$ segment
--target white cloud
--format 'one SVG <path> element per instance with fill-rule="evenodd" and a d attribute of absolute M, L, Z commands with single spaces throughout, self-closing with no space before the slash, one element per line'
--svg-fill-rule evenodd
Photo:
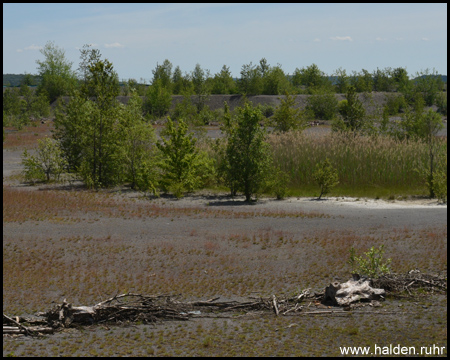
<path fill-rule="evenodd" d="M 117 42 L 114 43 L 110 44 L 105 44 L 105 47 L 108 48 L 120 48 L 125 46 Z"/>
<path fill-rule="evenodd" d="M 422 37 L 421 40 L 425 41 L 429 41 L 429 39 L 425 37 Z"/>
<path fill-rule="evenodd" d="M 350 36 L 346 36 L 340 37 L 342 36 L 337 36 L 335 37 L 331 37 L 329 38 L 333 40 L 344 41 L 353 41 L 353 40 Z"/>
<path fill-rule="evenodd" d="M 15 51 L 19 52 L 23 52 L 23 49 L 18 49 Z"/>
<path fill-rule="evenodd" d="M 316 38 L 312 41 L 316 42 L 320 42 L 321 40 L 318 38 Z"/>
<path fill-rule="evenodd" d="M 376 41 L 385 41 L 388 39 L 384 38 L 378 37 L 377 36 Z"/>
<path fill-rule="evenodd" d="M 34 45 L 31 45 L 27 47 L 24 48 L 24 50 L 39 50 L 43 48 L 42 46 L 38 46 L 33 44 Z"/>

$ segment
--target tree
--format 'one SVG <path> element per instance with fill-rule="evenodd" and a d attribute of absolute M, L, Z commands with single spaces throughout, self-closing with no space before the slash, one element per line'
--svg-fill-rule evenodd
<path fill-rule="evenodd" d="M 172 97 L 169 89 L 164 86 L 161 78 L 155 80 L 152 85 L 148 88 L 145 99 L 144 106 L 144 111 L 149 114 L 155 119 L 163 117 L 169 112 L 172 102 Z"/>
<path fill-rule="evenodd" d="M 131 98 L 126 106 L 122 106 L 119 117 L 120 123 L 118 130 L 121 135 L 120 138 L 123 139 L 121 149 L 122 153 L 120 156 L 125 176 L 124 180 L 130 182 L 132 189 L 136 189 L 144 191 L 150 190 L 157 195 L 158 179 L 158 173 L 156 169 L 157 159 L 156 136 L 155 131 L 151 125 L 143 119 L 141 110 L 142 102 L 136 91 L 132 91 Z"/>
<path fill-rule="evenodd" d="M 247 202 L 250 202 L 253 195 L 258 195 L 262 189 L 267 178 L 271 162 L 270 146 L 265 140 L 265 131 L 261 129 L 260 124 L 262 117 L 260 110 L 252 107 L 249 103 L 246 103 L 243 108 L 237 108 L 237 117 L 232 121 L 228 121 L 229 125 L 225 127 L 228 142 L 226 147 L 224 164 L 226 181 L 231 190 L 231 193 L 242 192 L 245 196 Z"/>
<path fill-rule="evenodd" d="M 161 184 L 164 190 L 172 192 L 178 198 L 182 197 L 183 193 L 187 191 L 189 192 L 202 186 L 204 180 L 210 170 L 210 164 L 204 153 L 200 153 L 196 146 L 196 140 L 191 133 L 189 135 L 187 125 L 181 118 L 178 122 L 178 126 L 175 126 L 170 118 L 168 118 L 165 129 L 162 131 L 161 136 L 162 143 L 157 143 L 158 148 L 162 154 L 162 160 L 159 165 L 162 170 Z"/>
<path fill-rule="evenodd" d="M 443 82 L 441 77 L 434 68 L 432 71 L 426 69 L 425 71 L 421 71 L 416 73 L 416 78 L 414 79 L 415 85 L 415 93 L 421 93 L 424 98 L 426 106 L 431 106 L 435 104 L 438 95 L 443 89 Z"/>
<path fill-rule="evenodd" d="M 367 70 L 363 69 L 362 69 L 360 73 L 358 73 L 355 71 L 352 72 L 353 75 L 350 78 L 350 85 L 353 86 L 356 92 L 372 92 L 373 88 L 373 79 L 372 74 L 370 74 Z"/>
<path fill-rule="evenodd" d="M 239 91 L 245 95 L 254 95 L 261 94 L 263 89 L 263 82 L 260 70 L 254 65 L 250 61 L 250 63 L 246 65 L 244 64 L 241 69 L 240 74 L 241 76 L 238 82 Z"/>
<path fill-rule="evenodd" d="M 80 90 L 74 90 L 65 112 L 58 110 L 55 120 L 55 137 L 61 140 L 62 148 L 71 168 L 81 174 L 87 186 L 97 188 L 119 183 L 124 179 L 119 165 L 121 160 L 119 156 L 121 143 L 121 139 L 117 130 L 119 107 L 116 99 L 120 90 L 118 78 L 112 64 L 107 60 L 100 60 L 95 50 L 89 50 L 88 53 L 82 53 L 82 59 L 89 59 L 85 65 L 86 69 L 85 78 Z"/>
<path fill-rule="evenodd" d="M 265 70 L 263 77 L 263 94 L 270 95 L 279 95 L 283 93 L 289 89 L 290 84 L 285 74 L 280 65 L 273 67 L 268 68 L 270 69 Z"/>
<path fill-rule="evenodd" d="M 155 70 L 152 70 L 153 75 L 153 79 L 152 84 L 156 84 L 154 83 L 159 80 L 163 88 L 167 89 L 169 93 L 171 93 L 172 87 L 172 64 L 167 58 L 163 63 L 162 65 L 157 64 Z"/>
<path fill-rule="evenodd" d="M 285 94 L 285 98 L 279 98 L 281 102 L 279 106 L 277 107 L 273 116 L 273 119 L 275 123 L 275 130 L 282 132 L 288 131 L 292 129 L 299 130 L 304 130 L 307 125 L 306 121 L 307 119 L 303 111 L 296 106 L 296 100 L 295 96 L 291 96 L 286 90 Z"/>
<path fill-rule="evenodd" d="M 346 93 L 350 84 L 350 79 L 348 75 L 347 74 L 345 69 L 340 68 L 338 69 L 337 69 L 334 75 L 337 79 L 336 80 L 336 92 L 339 93 Z"/>
<path fill-rule="evenodd" d="M 224 64 L 220 72 L 214 75 L 212 86 L 212 94 L 234 94 L 237 90 L 235 82 L 231 75 L 229 68 Z"/>
<path fill-rule="evenodd" d="M 362 103 L 358 98 L 354 87 L 350 86 L 346 95 L 346 100 L 341 101 L 338 106 L 340 114 L 341 114 L 343 119 L 337 119 L 333 121 L 332 128 L 335 131 L 350 131 L 354 132 L 362 130 L 367 127 L 364 120 L 365 114 L 365 110 Z"/>
<path fill-rule="evenodd" d="M 25 150 L 22 155 L 22 163 L 24 167 L 24 171 L 25 179 L 29 181 L 40 180 L 49 182 L 52 178 L 55 180 L 59 180 L 61 173 L 65 171 L 67 163 L 63 156 L 59 143 L 53 139 L 49 138 L 38 140 L 38 147 L 36 150 L 36 155 L 31 155 Z"/>
<path fill-rule="evenodd" d="M 326 158 L 323 162 L 316 164 L 316 168 L 313 174 L 313 177 L 320 187 L 320 194 L 318 199 L 320 200 L 323 195 L 327 195 L 333 187 L 334 187 L 339 183 L 337 170 L 333 168 L 328 158 Z"/>
<path fill-rule="evenodd" d="M 294 75 L 293 82 L 294 86 L 298 86 L 302 85 L 307 88 L 308 93 L 312 94 L 315 91 L 320 88 L 330 88 L 332 87 L 331 83 L 325 74 L 325 73 L 320 70 L 316 64 L 312 64 L 312 65 L 305 68 L 295 70 Z"/>
<path fill-rule="evenodd" d="M 65 59 L 65 51 L 58 47 L 52 42 L 48 42 L 40 52 L 44 55 L 45 59 L 43 61 L 37 60 L 38 68 L 38 73 L 41 79 L 41 81 L 37 89 L 38 93 L 44 91 L 45 91 L 51 103 L 59 97 L 59 96 L 68 95 L 71 89 L 75 87 L 76 83 L 76 75 L 71 69 L 72 63 Z"/>
<path fill-rule="evenodd" d="M 197 104 L 196 102 L 198 113 L 204 108 L 205 104 L 208 99 L 211 92 L 209 85 L 207 80 L 210 78 L 210 74 L 209 70 L 203 70 L 200 65 L 197 63 L 191 75 L 191 78 L 193 86 L 194 92 L 197 96 Z"/>
<path fill-rule="evenodd" d="M 173 88 L 173 94 L 176 95 L 181 95 L 184 93 L 188 93 L 190 94 L 194 92 L 193 87 L 188 75 L 183 75 L 181 70 L 179 66 L 177 66 L 174 71 L 173 74 L 172 78 Z"/>

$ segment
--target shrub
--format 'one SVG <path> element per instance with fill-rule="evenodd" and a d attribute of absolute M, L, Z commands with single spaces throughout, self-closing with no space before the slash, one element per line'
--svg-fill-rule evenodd
<path fill-rule="evenodd" d="M 334 187 L 339 183 L 337 170 L 332 167 L 330 162 L 327 157 L 323 162 L 317 164 L 313 176 L 314 180 L 319 184 L 321 192 L 318 199 L 321 199 L 322 195 L 328 194 L 333 187 Z"/>
<path fill-rule="evenodd" d="M 52 178 L 55 180 L 59 180 L 61 173 L 65 170 L 67 163 L 65 159 L 63 158 L 61 149 L 58 142 L 49 138 L 38 140 L 38 147 L 36 151 L 37 153 L 35 156 L 31 155 L 25 150 L 22 156 L 22 163 L 24 167 L 24 173 L 26 181 L 32 181 L 39 180 L 48 182 Z"/>
<path fill-rule="evenodd" d="M 327 120 L 333 120 L 336 116 L 338 112 L 338 101 L 334 93 L 325 93 L 323 94 L 316 94 L 308 97 L 307 102 L 306 109 L 311 111 L 316 119 Z"/>
<path fill-rule="evenodd" d="M 295 107 L 295 97 L 291 96 L 287 91 L 285 94 L 285 99 L 280 98 L 281 104 L 277 107 L 273 116 L 273 120 L 275 124 L 275 130 L 279 131 L 284 132 L 294 129 L 303 130 L 306 126 L 306 118 L 305 114 L 302 110 Z"/>
<path fill-rule="evenodd" d="M 396 115 L 400 112 L 402 112 L 406 109 L 407 105 L 407 103 L 403 95 L 389 94 L 386 95 L 386 100 L 387 100 L 385 105 L 384 110 L 388 115 L 392 116 Z"/>
<path fill-rule="evenodd" d="M 157 146 L 163 156 L 160 166 L 162 170 L 162 175 L 161 184 L 164 190 L 171 192 L 178 198 L 182 197 L 184 192 L 188 191 L 192 191 L 202 186 L 203 182 L 212 168 L 212 164 L 204 153 L 200 153 L 196 146 L 196 140 L 192 134 L 188 134 L 188 129 L 186 124 L 181 118 L 178 122 L 178 126 L 174 126 L 172 121 L 169 117 L 166 126 L 161 134 L 162 144 L 158 142 Z"/>
<path fill-rule="evenodd" d="M 390 258 L 383 262 L 384 249 L 384 245 L 382 245 L 377 249 L 371 247 L 368 251 L 364 253 L 364 256 L 356 256 L 356 252 L 353 246 L 350 249 L 350 256 L 348 262 L 352 269 L 352 273 L 356 273 L 362 276 L 366 276 L 370 278 L 376 278 L 382 275 L 391 272 L 389 267 L 391 262 Z"/>
<path fill-rule="evenodd" d="M 288 196 L 288 186 L 290 179 L 289 174 L 277 167 L 275 165 L 270 174 L 266 183 L 266 187 L 265 191 L 269 193 L 274 194 L 278 200 L 281 200 Z"/>
<path fill-rule="evenodd" d="M 436 104 L 438 108 L 438 112 L 445 116 L 447 116 L 447 94 L 443 92 L 441 92 L 436 98 Z"/>

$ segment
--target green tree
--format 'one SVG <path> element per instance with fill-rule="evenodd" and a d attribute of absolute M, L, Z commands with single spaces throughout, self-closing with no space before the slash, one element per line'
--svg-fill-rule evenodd
<path fill-rule="evenodd" d="M 164 117 L 169 111 L 172 103 L 172 97 L 169 89 L 164 86 L 162 79 L 156 79 L 153 83 L 148 89 L 146 95 L 144 103 L 144 111 L 150 114 L 152 118 L 156 119 Z"/>
<path fill-rule="evenodd" d="M 153 75 L 153 79 L 152 84 L 156 84 L 156 81 L 160 80 L 161 86 L 167 90 L 171 95 L 172 87 L 172 64 L 167 58 L 163 63 L 162 65 L 157 64 L 156 68 L 152 71 Z"/>
<path fill-rule="evenodd" d="M 324 120 L 333 120 L 337 116 L 338 112 L 338 101 L 334 93 L 330 92 L 326 89 L 321 88 L 315 91 L 307 100 L 306 110 L 310 110 L 310 113 L 314 114 L 314 118 Z"/>
<path fill-rule="evenodd" d="M 338 106 L 340 114 L 342 115 L 342 119 L 335 119 L 332 124 L 332 129 L 335 131 L 348 131 L 355 132 L 360 131 L 364 129 L 369 125 L 364 121 L 365 115 L 365 110 L 361 101 L 359 100 L 354 87 L 350 86 L 346 95 L 346 100 L 341 101 Z"/>
<path fill-rule="evenodd" d="M 392 76 L 391 77 L 392 72 L 392 68 L 386 68 L 383 70 L 377 68 L 377 70 L 373 72 L 373 87 L 374 91 L 383 92 L 392 92 L 395 88 L 394 80 Z"/>
<path fill-rule="evenodd" d="M 334 74 L 335 77 L 336 75 L 336 92 L 339 93 L 346 93 L 350 84 L 350 78 L 347 74 L 345 69 L 340 68 L 339 67 Z"/>
<path fill-rule="evenodd" d="M 290 83 L 280 65 L 272 67 L 265 71 L 263 78 L 263 94 L 270 95 L 278 95 L 282 94 L 290 88 Z"/>
<path fill-rule="evenodd" d="M 434 68 L 432 71 L 428 69 L 416 73 L 416 77 L 414 80 L 415 84 L 414 93 L 421 93 L 424 98 L 426 106 L 431 106 L 435 104 L 438 96 L 443 90 L 443 86 L 444 84 L 441 77 Z"/>
<path fill-rule="evenodd" d="M 262 115 L 259 109 L 253 107 L 247 102 L 243 108 L 237 108 L 237 115 L 235 119 L 228 122 L 230 124 L 225 127 L 228 142 L 226 147 L 224 164 L 225 172 L 225 180 L 231 190 L 232 195 L 241 191 L 245 196 L 247 202 L 250 202 L 253 195 L 258 195 L 262 190 L 268 175 L 268 171 L 271 164 L 271 157 L 270 146 L 265 140 L 265 132 L 260 126 Z"/>
<path fill-rule="evenodd" d="M 36 155 L 31 155 L 25 150 L 22 155 L 22 163 L 24 167 L 24 171 L 25 179 L 29 181 L 41 180 L 49 182 L 52 178 L 55 180 L 59 180 L 61 175 L 66 169 L 67 163 L 63 156 L 62 151 L 58 142 L 50 138 L 45 138 L 38 141 L 38 147 L 36 150 Z"/>
<path fill-rule="evenodd" d="M 178 124 L 176 127 L 169 117 L 165 128 L 161 133 L 161 137 L 162 143 L 157 143 L 158 148 L 162 154 L 162 160 L 159 165 L 162 170 L 161 184 L 164 191 L 170 191 L 178 198 L 182 197 L 184 192 L 189 192 L 201 187 L 205 178 L 211 169 L 210 164 L 204 153 L 200 153 L 196 146 L 196 140 L 190 132 L 189 134 L 187 125 L 182 119 L 178 120 Z"/>
<path fill-rule="evenodd" d="M 273 120 L 275 124 L 275 130 L 282 132 L 286 132 L 292 129 L 297 130 L 304 130 L 307 125 L 307 118 L 304 112 L 296 106 L 296 97 L 291 95 L 287 91 L 284 98 L 279 98 L 281 102 L 279 106 L 277 107 L 273 116 Z"/>
<path fill-rule="evenodd" d="M 39 60 L 35 61 L 38 65 L 38 73 L 41 79 L 41 81 L 37 89 L 38 93 L 45 90 L 50 102 L 56 100 L 59 96 L 68 95 L 71 89 L 75 88 L 76 82 L 76 73 L 71 69 L 72 65 L 65 57 L 65 51 L 56 46 L 53 42 L 48 42 L 40 52 L 45 58 L 43 61 Z"/>
<path fill-rule="evenodd" d="M 200 65 L 201 64 L 196 64 L 191 76 L 194 92 L 197 96 L 197 100 L 196 105 L 199 113 L 204 107 L 206 102 L 209 98 L 211 91 L 209 84 L 207 80 L 210 78 L 210 74 L 209 70 L 203 70 Z"/>
<path fill-rule="evenodd" d="M 143 119 L 141 110 L 142 102 L 136 91 L 133 91 L 130 99 L 127 105 L 121 107 L 120 116 L 120 125 L 118 129 L 122 143 L 120 149 L 122 153 L 120 156 L 126 181 L 130 182 L 131 188 L 146 191 L 150 190 L 157 195 L 158 181 L 158 172 L 156 166 L 158 162 L 158 158 L 156 144 L 157 141 L 155 131 L 151 125 Z"/>
<path fill-rule="evenodd" d="M 238 85 L 240 93 L 246 95 L 255 95 L 262 94 L 263 88 L 263 80 L 261 75 L 261 71 L 254 65 L 250 62 L 249 64 L 244 64 L 241 69 L 240 73 L 241 77 L 238 81 Z"/>
<path fill-rule="evenodd" d="M 339 179 L 337 169 L 333 168 L 328 158 L 327 158 L 322 162 L 317 164 L 314 172 L 313 177 L 320 187 L 320 194 L 318 199 L 320 200 L 323 195 L 327 195 L 333 187 L 334 187 L 339 183 Z"/>
<path fill-rule="evenodd" d="M 293 82 L 294 86 L 305 86 L 309 95 L 320 89 L 326 88 L 331 90 L 332 85 L 325 73 L 320 70 L 316 64 L 313 64 L 305 68 L 299 69 L 294 70 L 294 77 Z"/>
<path fill-rule="evenodd" d="M 358 73 L 355 71 L 352 72 L 352 76 L 350 78 L 350 85 L 353 86 L 356 92 L 367 92 L 369 93 L 373 91 L 373 87 L 374 81 L 372 75 L 369 71 L 363 69 Z"/>
<path fill-rule="evenodd" d="M 220 72 L 214 75 L 212 89 L 212 94 L 235 94 L 237 91 L 236 84 L 234 80 L 231 75 L 229 68 L 224 64 Z"/>

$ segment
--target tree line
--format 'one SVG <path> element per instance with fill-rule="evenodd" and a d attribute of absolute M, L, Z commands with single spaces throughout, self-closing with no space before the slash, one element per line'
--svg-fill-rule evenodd
<path fill-rule="evenodd" d="M 87 188 L 100 188 L 129 183 L 132 188 L 157 194 L 161 191 L 172 193 L 179 197 L 188 192 L 213 184 L 229 187 L 232 196 L 242 192 L 248 201 L 262 192 L 273 192 L 280 198 L 285 196 L 290 177 L 272 159 L 271 149 L 266 140 L 267 130 L 263 125 L 266 119 L 263 109 L 244 99 L 241 106 L 231 112 L 225 102 L 222 117 L 222 129 L 226 137 L 212 145 L 213 155 L 198 146 L 198 140 L 188 128 L 192 125 L 202 124 L 202 115 L 209 113 L 204 101 L 208 97 L 206 74 L 198 65 L 191 82 L 185 82 L 183 86 L 191 87 L 197 103 L 190 102 L 192 92 L 185 93 L 185 100 L 174 110 L 175 122 L 168 116 L 160 141 L 156 140 L 155 130 L 146 115 L 165 116 L 164 111 L 158 113 L 158 104 L 172 95 L 169 89 L 172 83 L 168 62 L 154 69 L 154 80 L 143 101 L 135 87 L 130 88 L 130 101 L 125 105 L 118 102 L 117 97 L 120 92 L 119 80 L 112 63 L 102 57 L 100 51 L 85 45 L 81 51 L 77 77 L 72 77 L 71 64 L 65 60 L 63 51 L 49 42 L 42 51 L 45 61 L 37 61 L 42 81 L 36 93 L 37 98 L 44 99 L 66 93 L 71 101 L 59 101 L 55 113 L 53 138 L 40 141 L 36 156 L 24 153 L 23 160 L 27 179 L 51 180 L 58 179 L 63 172 L 70 173 L 82 179 Z M 346 99 L 337 104 L 338 116 L 333 119 L 332 127 L 335 132 L 354 134 L 363 133 L 373 136 L 383 135 L 403 139 L 421 139 L 429 143 L 430 161 L 426 175 L 432 197 L 436 186 L 436 145 L 435 136 L 442 127 L 442 117 L 432 110 L 425 111 L 427 92 L 415 90 L 411 106 L 407 106 L 401 122 L 390 122 L 385 112 L 380 126 L 374 126 L 372 118 L 366 115 L 354 85 L 346 87 Z M 275 131 L 305 130 L 311 108 L 302 110 L 295 107 L 295 96 L 286 91 L 280 105 L 273 111 L 272 122 Z M 318 165 L 316 177 L 324 195 L 338 181 L 331 165 L 327 160 Z M 311 97 L 328 104 L 327 94 L 316 94 Z M 270 73 L 271 67 L 264 62 L 259 65 L 266 73 Z M 425 86 L 435 86 L 434 78 L 428 77 L 429 83 Z M 26 100 L 21 99 L 21 107 L 25 106 Z M 5 96 L 4 92 L 4 125 L 5 121 Z M 256 70 L 251 66 L 247 70 Z"/>

